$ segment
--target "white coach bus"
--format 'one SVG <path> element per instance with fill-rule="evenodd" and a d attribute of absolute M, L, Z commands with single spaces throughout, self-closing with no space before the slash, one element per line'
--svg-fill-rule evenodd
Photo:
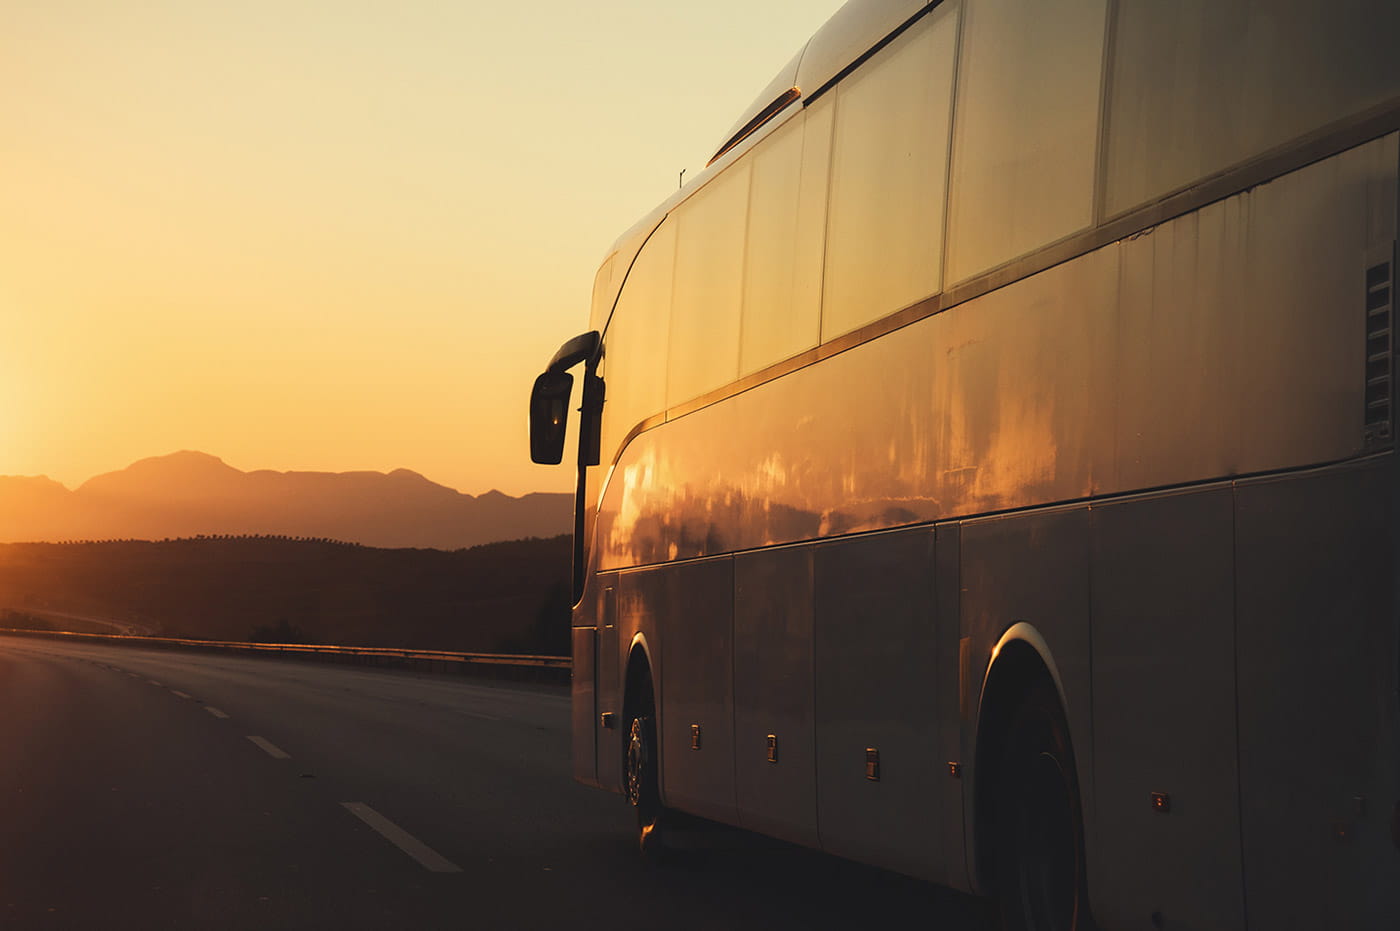
<path fill-rule="evenodd" d="M 1400 925 L 1400 716 L 1393 316 L 1400 129 L 1400 3 L 1378 0 L 852 0 L 819 31 L 735 125 L 706 170 L 620 238 L 595 279 L 590 331 L 566 343 L 537 382 L 531 405 L 533 458 L 561 461 L 574 367 L 581 365 L 573 665 L 575 777 L 626 796 L 636 808 L 644 848 L 664 843 L 669 813 L 688 812 L 997 899 L 1007 928 L 1393 929 Z"/>

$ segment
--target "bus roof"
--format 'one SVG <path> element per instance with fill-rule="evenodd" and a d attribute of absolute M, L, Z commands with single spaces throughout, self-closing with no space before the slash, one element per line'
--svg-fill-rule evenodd
<path fill-rule="evenodd" d="M 822 92 L 890 35 L 928 6 L 936 5 L 941 0 L 849 0 L 820 28 L 738 118 L 710 160 L 708 166 L 618 237 L 604 259 L 615 258 L 624 273 L 651 233 L 675 206 L 687 199 L 729 162 L 721 159 L 751 137 L 760 126 L 786 112 L 791 117 L 791 102 L 806 102 Z M 615 300 L 624 275 L 615 275 L 611 298 Z M 773 108 L 788 95 L 790 103 Z"/>

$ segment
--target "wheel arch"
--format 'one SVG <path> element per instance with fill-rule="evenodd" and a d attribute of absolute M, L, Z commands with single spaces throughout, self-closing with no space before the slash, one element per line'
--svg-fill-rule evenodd
<path fill-rule="evenodd" d="M 641 700 L 644 693 L 650 689 L 653 714 L 657 711 L 656 691 L 657 687 L 655 668 L 651 654 L 651 649 L 644 634 L 638 631 L 633 637 L 627 651 L 626 668 L 623 686 L 623 707 L 624 719 L 629 717 L 636 703 Z"/>
<path fill-rule="evenodd" d="M 644 633 L 638 632 L 633 637 L 627 651 L 627 662 L 624 683 L 624 706 L 635 698 L 635 691 L 643 682 L 649 680 L 654 688 L 655 684 L 655 675 L 650 646 Z"/>
<path fill-rule="evenodd" d="M 978 702 L 974 760 L 973 827 L 974 843 L 972 869 L 975 888 L 984 891 L 992 888 L 996 857 L 995 790 L 999 779 L 999 749 L 1007 737 L 1013 715 L 1022 699 L 1037 681 L 1049 682 L 1058 697 L 1062 713 L 1068 716 L 1068 704 L 1057 665 L 1045 639 L 1032 624 L 1022 621 L 1014 624 L 1006 630 L 993 648 L 984 674 Z"/>

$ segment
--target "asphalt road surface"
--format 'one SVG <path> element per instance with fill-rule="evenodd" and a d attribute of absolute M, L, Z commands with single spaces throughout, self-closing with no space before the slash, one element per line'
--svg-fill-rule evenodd
<path fill-rule="evenodd" d="M 285 660 L 83 644 L 0 635 L 0 928 L 121 929 L 399 928 L 818 929 L 920 928 L 959 931 L 973 927 L 974 901 L 939 888 L 810 851 L 729 832 L 668 868 L 650 867 L 637 856 L 628 807 L 619 797 L 571 782 L 567 690 Z"/>

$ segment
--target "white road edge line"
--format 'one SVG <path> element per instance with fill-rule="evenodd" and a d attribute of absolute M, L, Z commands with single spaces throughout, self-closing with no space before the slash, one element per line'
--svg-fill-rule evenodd
<path fill-rule="evenodd" d="M 171 689 L 172 694 L 182 699 L 189 700 L 193 697 L 190 695 L 178 690 Z"/>
<path fill-rule="evenodd" d="M 267 753 L 270 756 L 276 759 L 290 759 L 290 755 L 285 752 L 264 738 L 258 736 L 248 735 L 247 739 Z"/>
<path fill-rule="evenodd" d="M 229 715 L 219 709 L 212 706 L 204 706 L 205 710 L 216 718 L 225 719 L 229 718 Z"/>
<path fill-rule="evenodd" d="M 383 816 L 366 804 L 358 802 L 342 802 L 343 807 L 359 818 L 371 828 L 411 857 L 429 871 L 441 873 L 460 873 L 461 869 Z"/>

